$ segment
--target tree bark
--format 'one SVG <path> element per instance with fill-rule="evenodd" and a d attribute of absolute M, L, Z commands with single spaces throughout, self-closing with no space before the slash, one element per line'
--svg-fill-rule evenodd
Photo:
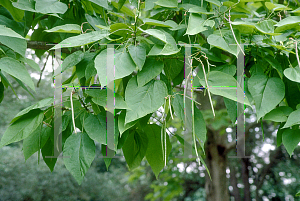
<path fill-rule="evenodd" d="M 235 166 L 230 165 L 230 183 L 233 188 L 233 192 L 232 193 L 235 199 L 235 201 L 240 201 L 241 199 L 240 192 L 237 185 L 238 184 L 236 176 Z"/>
<path fill-rule="evenodd" d="M 227 137 L 226 135 L 222 135 L 208 128 L 206 147 L 206 164 L 210 172 L 211 180 L 206 172 L 206 182 L 205 186 L 206 194 L 206 201 L 229 201 L 230 199 L 228 188 L 228 181 L 226 177 L 227 159 L 225 152 L 226 147 L 225 146 L 226 141 Z"/>
<path fill-rule="evenodd" d="M 249 158 L 243 158 L 241 159 L 242 163 L 242 178 L 244 186 L 244 201 L 251 201 L 250 185 L 249 182 L 249 170 L 248 168 L 250 164 L 250 162 Z"/>

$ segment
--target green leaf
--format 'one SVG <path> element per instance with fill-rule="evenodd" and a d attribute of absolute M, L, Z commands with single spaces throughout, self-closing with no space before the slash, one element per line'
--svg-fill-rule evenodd
<path fill-rule="evenodd" d="M 287 121 L 283 128 L 287 128 L 292 126 L 295 125 L 300 124 L 300 109 L 296 109 L 298 110 L 291 112 L 293 113 L 290 113 L 287 119 Z"/>
<path fill-rule="evenodd" d="M 160 40 L 166 43 L 167 43 L 167 39 L 165 33 L 163 31 L 156 29 L 150 29 L 144 30 L 140 28 L 140 30 Z"/>
<path fill-rule="evenodd" d="M 11 29 L 3 25 L 0 25 L 0 42 L 10 48 L 24 57 L 25 57 L 25 53 L 27 46 L 26 40 L 20 35 Z"/>
<path fill-rule="evenodd" d="M 290 158 L 292 154 L 295 148 L 296 148 L 300 141 L 300 136 L 299 132 L 300 130 L 298 129 L 294 130 L 290 129 L 285 129 L 282 135 L 282 140 L 283 144 L 285 147 L 290 156 Z"/>
<path fill-rule="evenodd" d="M 129 54 L 125 51 L 121 51 L 115 50 L 115 75 L 114 79 L 119 79 L 125 77 L 130 74 L 134 71 L 136 67 Z M 101 86 L 105 86 L 107 85 L 106 81 L 107 73 L 106 68 L 107 70 L 107 49 L 104 49 L 95 59 L 95 67 L 97 70 L 97 72 Z"/>
<path fill-rule="evenodd" d="M 272 20 L 264 20 L 260 22 L 259 22 L 256 24 L 255 25 L 256 29 L 265 34 L 272 35 L 281 35 L 281 33 L 274 33 L 274 25 L 277 23 Z"/>
<path fill-rule="evenodd" d="M 42 151 L 42 156 L 44 161 L 49 168 L 51 172 L 53 172 L 55 164 L 56 164 L 57 158 L 58 157 L 54 157 L 54 144 L 53 139 L 52 141 L 50 136 L 47 141 L 43 147 L 41 153 Z"/>
<path fill-rule="evenodd" d="M 70 121 L 72 121 L 71 118 L 71 111 L 67 111 L 62 117 L 62 129 L 60 130 L 64 131 L 67 129 L 67 125 L 68 126 Z"/>
<path fill-rule="evenodd" d="M 217 66 L 210 69 L 212 71 L 219 71 L 227 74 L 233 76 L 236 74 L 237 68 L 235 65 L 230 65 L 224 64 L 226 65 Z"/>
<path fill-rule="evenodd" d="M 145 134 L 147 135 L 148 143 L 146 154 L 146 158 L 151 167 L 151 168 L 157 179 L 161 170 L 164 168 L 165 164 L 163 150 L 165 150 L 165 146 L 164 141 L 162 143 L 161 131 L 161 127 L 155 124 L 148 124 L 144 129 Z M 169 135 L 166 135 L 166 141 L 167 149 L 166 158 L 168 158 L 172 148 L 172 146 L 169 140 Z"/>
<path fill-rule="evenodd" d="M 195 6 L 193 5 L 192 7 L 188 9 L 188 12 L 192 13 L 207 14 L 205 15 L 210 14 L 214 14 L 214 12 L 209 12 L 203 7 Z"/>
<path fill-rule="evenodd" d="M 103 156 L 103 159 L 105 163 L 107 170 L 108 172 L 108 169 L 111 163 L 112 158 L 108 158 L 107 153 L 109 150 L 107 146 L 107 145 L 102 144 L 101 147 L 101 152 Z M 115 155 L 115 151 L 114 154 L 112 155 Z"/>
<path fill-rule="evenodd" d="M 211 3 L 212 4 L 217 5 L 215 6 L 221 7 L 221 2 L 217 0 L 206 0 L 206 1 Z"/>
<path fill-rule="evenodd" d="M 266 120 L 268 120 L 276 122 L 283 122 L 287 121 L 288 118 L 287 118 L 290 114 L 291 113 L 293 112 L 293 109 L 287 106 L 281 106 L 279 107 L 278 107 L 274 109 L 265 115 L 263 119 Z"/>
<path fill-rule="evenodd" d="M 251 106 L 249 102 L 247 97 L 246 96 L 244 100 L 237 100 L 237 93 L 242 94 L 245 92 L 242 89 L 237 83 L 236 79 L 232 76 L 222 72 L 216 71 L 211 71 L 209 74 L 207 81 L 210 88 L 210 92 L 216 95 L 219 95 L 225 97 L 234 101 L 237 101 L 243 104 L 245 104 Z M 201 86 L 206 86 L 206 84 L 204 78 L 200 79 Z M 232 89 L 220 89 L 223 87 L 232 87 Z"/>
<path fill-rule="evenodd" d="M 297 67 L 293 68 L 286 68 L 283 73 L 284 73 L 284 74 L 289 80 L 300 83 L 300 67 Z"/>
<path fill-rule="evenodd" d="M 206 135 L 207 131 L 206 128 L 206 124 L 202 114 L 200 110 L 195 106 L 194 107 L 194 131 L 203 150 L 204 152 L 204 144 L 206 140 Z"/>
<path fill-rule="evenodd" d="M 83 60 L 85 53 L 80 50 L 78 51 L 77 51 L 71 54 L 65 58 L 62 64 L 62 72 L 63 72 L 68 69 L 76 65 L 81 61 Z"/>
<path fill-rule="evenodd" d="M 282 122 L 277 131 L 277 133 L 276 144 L 278 148 L 282 143 L 282 136 L 283 132 L 287 129 L 281 129 L 283 125 Z"/>
<path fill-rule="evenodd" d="M 227 98 L 223 97 L 225 105 L 227 109 L 228 114 L 233 125 L 234 123 L 235 125 L 237 118 L 237 102 Z"/>
<path fill-rule="evenodd" d="M 45 14 L 52 13 L 56 13 L 63 14 L 67 11 L 68 7 L 66 4 L 61 2 L 57 0 L 37 0 L 35 4 L 35 8 L 36 12 L 44 13 Z"/>
<path fill-rule="evenodd" d="M 146 153 L 148 145 L 148 142 L 147 135 L 141 131 L 135 131 L 131 133 L 130 133 L 125 142 L 122 148 L 125 159 L 128 165 L 130 170 L 131 170 L 139 166 Z"/>
<path fill-rule="evenodd" d="M 126 124 L 125 125 L 125 120 L 126 113 L 125 109 L 124 112 L 123 110 L 119 116 L 118 121 L 118 126 L 121 137 L 123 133 L 130 128 L 134 126 L 137 122 L 137 120 L 130 122 Z"/>
<path fill-rule="evenodd" d="M 12 19 L 7 17 L 8 16 L 4 16 L 5 14 L 4 15 L 0 15 L 0 24 L 5 26 L 6 27 L 11 29 L 22 36 L 24 35 L 24 25 L 21 25 L 23 24 Z M 5 51 L 1 49 L 0 51 L 4 53 L 5 55 Z M 1 6 L 1 2 L 0 4 Z"/>
<path fill-rule="evenodd" d="M 155 59 L 147 59 L 143 68 L 137 75 L 137 79 L 138 85 L 139 87 L 143 86 L 153 79 L 154 78 L 158 76 L 162 71 L 164 66 L 164 64 L 162 61 L 158 61 Z"/>
<path fill-rule="evenodd" d="M 208 36 L 207 41 L 210 45 L 217 47 L 234 55 L 237 56 L 237 52 L 232 50 L 229 46 L 227 42 L 226 43 L 225 39 L 220 36 L 215 34 L 212 34 Z"/>
<path fill-rule="evenodd" d="M 96 115 L 94 115 L 87 113 L 80 119 L 84 119 L 80 121 L 83 122 L 83 126 L 87 133 L 91 139 L 95 140 L 100 143 L 103 144 L 107 145 L 107 138 L 106 112 L 104 111 Z M 115 117 L 114 128 L 114 142 L 115 146 L 114 147 L 116 152 L 118 142 L 119 134 L 118 121 L 118 117 Z"/>
<path fill-rule="evenodd" d="M 53 29 L 45 30 L 45 32 L 54 32 L 69 33 L 77 33 L 77 34 L 81 33 L 81 27 L 79 25 L 75 24 L 64 24 L 66 25 L 62 25 L 51 28 Z"/>
<path fill-rule="evenodd" d="M 166 43 L 164 47 L 163 48 L 159 45 L 156 44 L 151 50 L 148 55 L 169 55 L 178 53 L 181 50 L 179 49 L 178 48 L 176 42 L 172 35 L 162 29 L 149 29 L 145 30 L 138 28 L 142 31 L 162 41 Z M 154 48 L 157 50 L 152 50 Z"/>
<path fill-rule="evenodd" d="M 120 10 L 123 6 L 125 4 L 126 0 L 119 0 L 118 3 L 118 10 Z"/>
<path fill-rule="evenodd" d="M 94 63 L 93 57 L 94 58 L 96 54 L 92 52 L 85 52 L 82 60 L 77 64 L 76 65 L 76 73 L 78 80 L 81 80 L 86 74 L 86 69 L 87 67 L 90 63 Z M 82 84 L 80 85 L 84 85 L 86 84 Z"/>
<path fill-rule="evenodd" d="M 298 191 L 295 196 L 298 197 L 300 196 L 300 191 Z"/>
<path fill-rule="evenodd" d="M 270 55 L 268 55 L 263 58 L 263 59 L 267 61 L 274 69 L 276 69 L 280 77 L 282 78 L 283 74 L 283 71 L 280 63 Z"/>
<path fill-rule="evenodd" d="M 201 16 L 197 14 L 191 13 L 189 18 L 188 27 L 186 33 L 186 34 L 191 35 L 195 35 L 199 33 L 207 30 L 206 26 L 208 26 L 212 28 L 215 24 L 216 23 L 212 20 L 204 20 Z"/>
<path fill-rule="evenodd" d="M 43 125 L 41 129 L 40 125 L 35 131 L 26 138 L 23 141 L 23 151 L 25 159 L 26 160 L 32 155 L 36 152 L 38 151 L 44 146 L 51 134 L 51 131 L 54 131 L 49 127 L 43 127 Z"/>
<path fill-rule="evenodd" d="M 145 0 L 145 11 L 147 11 L 153 9 L 155 5 L 155 2 L 158 0 Z"/>
<path fill-rule="evenodd" d="M 22 21 L 24 15 L 24 11 L 14 7 L 12 4 L 13 3 L 9 0 L 2 0 L 0 3 L 2 6 L 6 8 L 16 21 L 21 22 L 21 19 Z"/>
<path fill-rule="evenodd" d="M 281 79 L 279 78 L 274 77 L 268 78 L 266 75 L 262 74 L 255 74 L 251 76 L 251 77 L 248 81 L 248 87 L 249 91 L 254 99 L 257 112 L 257 120 L 258 120 L 273 109 L 281 102 L 285 95 L 285 86 Z"/>
<path fill-rule="evenodd" d="M 179 25 L 175 22 L 170 20 L 164 21 L 166 22 L 162 21 L 161 21 L 153 19 L 148 18 L 144 18 L 143 21 L 146 25 L 147 24 L 154 26 L 163 27 L 174 28 L 178 26 Z"/>
<path fill-rule="evenodd" d="M 32 110 L 36 109 L 40 109 L 44 107 L 51 106 L 49 105 L 53 104 L 54 100 L 52 97 L 50 98 L 48 98 L 41 100 L 35 104 L 28 107 L 19 112 L 14 118 L 11 122 L 12 123 L 19 119 L 19 118 L 25 114 L 26 114 Z"/>
<path fill-rule="evenodd" d="M 23 82 L 16 78 L 12 76 L 22 88 L 26 91 L 34 98 L 33 94 L 32 94 L 24 84 Z"/>
<path fill-rule="evenodd" d="M 80 186 L 86 173 L 95 157 L 95 149 L 96 149 L 94 141 L 91 139 L 89 137 L 86 133 L 76 133 L 78 134 L 73 134 L 66 140 L 63 151 L 65 157 L 63 159 L 66 167 L 76 180 Z"/>
<path fill-rule="evenodd" d="M 233 22 L 230 23 L 234 26 L 232 27 L 235 28 L 239 30 L 239 32 L 247 34 L 252 34 L 254 30 L 255 28 L 256 30 L 255 26 L 256 24 L 252 22 L 237 20 L 236 20 Z"/>
<path fill-rule="evenodd" d="M 142 70 L 143 67 L 146 59 L 146 49 L 142 46 L 136 46 L 132 45 L 128 47 L 128 50 L 130 55 L 132 59 L 136 65 L 137 67 L 138 65 L 139 70 Z"/>
<path fill-rule="evenodd" d="M 124 100 L 122 96 L 117 93 L 115 93 L 115 107 L 113 108 L 120 109 L 130 109 L 127 104 Z M 92 98 L 92 101 L 98 105 L 103 106 L 105 108 L 106 108 L 107 102 L 107 93 L 105 93 L 104 96 L 100 97 L 98 97 Z"/>
<path fill-rule="evenodd" d="M 1 139 L 0 146 L 1 147 L 10 144 L 14 142 L 17 142 L 26 138 L 42 123 L 44 115 L 42 111 L 38 109 L 31 111 L 27 114 L 25 115 L 17 121 L 11 124 L 7 129 Z"/>
<path fill-rule="evenodd" d="M 10 86 L 10 87 L 17 98 L 18 96 L 12 86 L 8 80 L 0 70 L 0 75 L 1 81 L 7 89 L 8 86 Z"/>
<path fill-rule="evenodd" d="M 184 61 L 182 61 L 182 60 L 178 58 L 179 59 L 164 59 L 164 71 L 166 75 L 168 78 L 169 79 L 173 80 L 175 77 L 179 75 L 184 66 Z"/>
<path fill-rule="evenodd" d="M 127 24 L 121 23 L 115 23 L 111 25 L 110 26 L 110 32 L 114 34 L 115 35 L 117 35 L 123 37 L 125 36 L 123 35 L 130 34 L 133 32 Z"/>
<path fill-rule="evenodd" d="M 300 8 L 298 8 L 292 11 L 290 12 L 295 13 L 300 13 Z"/>
<path fill-rule="evenodd" d="M 293 29 L 298 27 L 300 22 L 300 16 L 290 16 L 286 18 L 285 18 L 278 22 L 275 26 L 277 26 L 277 28 L 275 30 L 276 33 L 279 33 L 289 29 Z"/>
<path fill-rule="evenodd" d="M 85 13 L 85 17 L 88 22 L 96 31 L 99 30 L 103 29 L 104 27 L 104 29 L 109 30 L 109 27 L 107 27 L 105 22 L 103 18 L 101 18 L 98 16 L 93 16 L 86 14 Z"/>
<path fill-rule="evenodd" d="M 164 82 L 163 82 L 159 80 L 152 81 L 141 87 L 138 87 L 137 80 L 136 76 L 132 78 L 131 78 L 128 83 L 126 88 L 125 95 L 125 100 L 131 110 L 127 110 L 125 121 L 126 124 L 130 122 L 140 118 L 147 115 L 147 114 L 155 112 L 164 102 L 164 99 L 167 95 L 167 88 Z"/>
<path fill-rule="evenodd" d="M 270 2 L 265 2 L 265 6 L 270 10 L 276 11 L 281 10 L 290 10 L 290 8 L 288 8 L 288 7 L 281 4 L 274 4 Z"/>
<path fill-rule="evenodd" d="M 21 9 L 19 10 L 24 10 L 33 12 L 37 12 L 35 10 L 35 1 L 27 0 L 19 0 L 16 2 L 12 2 L 12 5 L 16 8 Z"/>
<path fill-rule="evenodd" d="M 100 40 L 108 36 L 108 35 L 107 31 L 103 30 L 99 30 L 101 31 L 95 31 L 83 34 L 76 36 L 70 37 L 64 40 L 50 49 L 50 50 L 62 48 L 71 47 L 75 47 L 89 44 Z"/>
<path fill-rule="evenodd" d="M 8 57 L 5 57 L 0 59 L 0 70 L 2 70 L 7 73 L 15 77 L 23 82 L 28 85 L 31 89 L 35 91 L 34 83 L 33 82 L 27 70 L 24 65 L 12 58 Z"/>
<path fill-rule="evenodd" d="M 171 55 L 176 54 L 181 50 L 176 48 L 175 47 L 175 50 L 173 45 L 167 43 L 167 44 L 163 45 L 165 46 L 155 44 L 152 48 L 148 54 L 149 55 L 153 56 L 154 55 Z"/>
<path fill-rule="evenodd" d="M 159 0 L 155 2 L 156 4 L 161 6 L 164 7 L 173 8 L 177 8 L 178 6 L 178 1 L 176 0 Z"/>
<path fill-rule="evenodd" d="M 85 130 L 91 139 L 92 139 L 102 144 L 107 144 L 106 139 L 106 116 L 105 112 L 102 112 L 97 115 L 89 114 L 84 120 L 84 126 Z"/>
<path fill-rule="evenodd" d="M 123 13 L 124 13 L 129 16 L 135 18 L 135 14 L 133 13 L 131 9 L 130 9 L 125 6 L 124 6 L 119 10 Z M 118 3 L 113 1 L 111 1 L 111 4 L 116 8 L 118 8 Z"/>
<path fill-rule="evenodd" d="M 104 8 L 109 9 L 108 3 L 107 0 L 89 0 L 89 1 L 94 3 Z"/>
<path fill-rule="evenodd" d="M 0 103 L 1 103 L 4 97 L 4 86 L 2 82 L 0 82 Z"/>
<path fill-rule="evenodd" d="M 183 95 L 180 95 L 184 93 L 181 91 L 177 93 L 180 93 L 175 95 L 174 96 L 174 100 L 172 101 L 172 105 L 175 111 L 176 116 L 183 121 L 184 121 L 184 110 Z"/>
<path fill-rule="evenodd" d="M 38 71 L 39 72 L 41 72 L 41 70 L 38 64 L 36 63 L 34 63 L 36 62 L 32 60 L 27 58 L 22 57 L 18 60 L 25 62 L 26 63 L 34 69 Z"/>

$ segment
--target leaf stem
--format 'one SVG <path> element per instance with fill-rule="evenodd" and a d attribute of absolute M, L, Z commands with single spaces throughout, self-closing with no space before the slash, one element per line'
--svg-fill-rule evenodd
<path fill-rule="evenodd" d="M 243 54 L 245 57 L 245 54 L 243 50 L 238 42 L 233 30 L 231 23 L 232 23 L 230 18 L 231 18 L 230 14 L 230 10 L 229 9 L 229 14 L 228 19 L 231 31 L 235 40 L 235 41 Z"/>
<path fill-rule="evenodd" d="M 135 24 L 134 39 L 134 43 L 136 47 L 136 40 L 137 26 L 137 22 L 139 17 L 140 11 L 140 0 L 138 0 L 138 8 L 136 12 L 137 12 L 135 15 Z"/>
<path fill-rule="evenodd" d="M 173 116 L 171 106 L 171 96 L 169 96 L 169 107 L 172 120 L 174 119 Z"/>
<path fill-rule="evenodd" d="M 300 67 L 300 62 L 298 53 L 298 49 L 297 45 L 298 41 L 296 39 L 295 42 L 295 51 L 298 64 L 299 69 Z"/>
<path fill-rule="evenodd" d="M 194 114 L 194 104 L 192 104 L 192 116 L 193 130 L 193 140 L 196 154 L 198 161 L 199 166 L 201 165 L 200 160 L 200 158 L 198 153 L 196 141 L 195 130 Z"/>
<path fill-rule="evenodd" d="M 215 117 L 215 114 L 212 101 L 209 88 L 206 74 L 203 62 L 202 63 L 201 59 L 197 60 L 200 62 L 202 67 L 205 80 L 206 86 L 207 89 L 210 102 L 210 103 L 214 117 Z M 200 79 L 199 76 L 198 78 Z"/>

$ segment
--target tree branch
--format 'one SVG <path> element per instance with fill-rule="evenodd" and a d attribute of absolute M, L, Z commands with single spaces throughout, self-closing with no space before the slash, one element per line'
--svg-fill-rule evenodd
<path fill-rule="evenodd" d="M 270 171 L 271 168 L 277 164 L 280 160 L 277 160 L 281 157 L 282 153 L 281 146 L 278 146 L 274 151 L 270 153 L 269 159 L 270 163 L 263 166 L 263 167 L 258 174 L 255 181 L 256 187 L 256 196 L 258 196 L 258 191 L 262 186 L 266 176 Z"/>
<path fill-rule="evenodd" d="M 34 49 L 44 50 L 48 50 L 56 45 L 57 44 L 50 43 L 39 41 L 27 41 L 27 48 Z M 63 53 L 68 53 L 68 54 L 72 53 L 81 49 L 82 48 L 78 47 L 76 48 L 72 48 L 71 52 L 70 50 L 69 52 L 68 48 L 62 48 L 61 51 Z M 55 50 L 50 50 L 53 51 Z"/>

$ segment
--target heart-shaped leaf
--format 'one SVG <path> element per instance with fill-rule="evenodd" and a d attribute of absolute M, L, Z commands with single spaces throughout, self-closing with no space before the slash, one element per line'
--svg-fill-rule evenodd
<path fill-rule="evenodd" d="M 86 173 L 95 157 L 95 151 L 96 149 L 94 141 L 85 133 L 80 132 L 76 134 L 72 134 L 66 141 L 64 145 L 63 153 L 65 157 L 63 158 L 64 162 L 65 165 L 68 170 L 73 176 L 79 184 L 81 184 Z"/>
<path fill-rule="evenodd" d="M 283 71 L 285 72 L 283 72 L 286 77 L 292 81 L 300 83 L 300 67 L 296 67 L 294 68 L 288 68 Z"/>
<path fill-rule="evenodd" d="M 281 102 L 285 95 L 285 86 L 281 79 L 280 78 L 272 77 L 270 78 L 263 74 L 254 74 L 248 81 L 248 88 L 255 102 L 256 109 L 257 113 L 257 120 L 258 120 L 266 114 L 270 112 L 272 110 Z"/>

